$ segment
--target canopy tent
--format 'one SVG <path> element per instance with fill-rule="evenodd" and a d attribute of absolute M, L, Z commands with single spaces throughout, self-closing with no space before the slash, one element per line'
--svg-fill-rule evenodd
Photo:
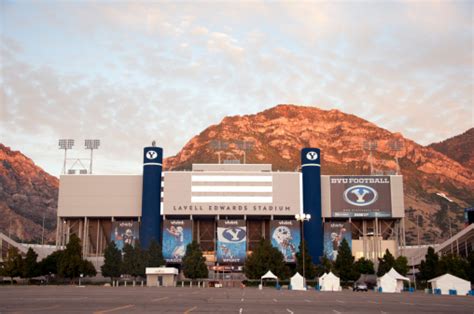
<path fill-rule="evenodd" d="M 306 288 L 304 284 L 304 279 L 302 275 L 301 276 L 298 272 L 290 279 L 291 289 L 294 290 L 306 290 Z"/>
<path fill-rule="evenodd" d="M 318 282 L 320 289 L 321 289 L 323 282 L 324 278 L 328 275 L 328 273 L 324 273 L 323 275 L 319 277 Z"/>
<path fill-rule="evenodd" d="M 431 284 L 432 289 L 440 289 L 442 294 L 449 294 L 449 290 L 456 290 L 458 295 L 467 295 L 471 288 L 471 285 L 469 281 L 463 279 L 447 273 L 441 276 L 432 279 L 427 281 Z"/>
<path fill-rule="evenodd" d="M 320 290 L 323 291 L 339 291 L 341 290 L 340 281 L 339 277 L 338 277 L 331 272 L 329 272 L 329 273 L 322 276 L 319 281 L 320 285 Z"/>
<path fill-rule="evenodd" d="M 401 275 L 393 268 L 391 268 L 389 272 L 382 276 L 377 279 L 377 287 L 382 288 L 382 292 L 393 293 L 398 292 L 396 293 L 400 293 L 403 289 L 403 282 L 406 281 L 410 281 L 409 278 L 405 277 Z"/>
<path fill-rule="evenodd" d="M 277 281 L 278 284 L 278 277 L 275 275 L 269 270 L 269 271 L 262 276 L 261 277 L 261 281 L 260 285 L 264 284 L 263 283 L 263 279 L 273 279 Z"/>

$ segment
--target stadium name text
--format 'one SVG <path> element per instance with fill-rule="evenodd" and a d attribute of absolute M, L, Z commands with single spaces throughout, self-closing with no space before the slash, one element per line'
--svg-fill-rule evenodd
<path fill-rule="evenodd" d="M 389 184 L 390 182 L 389 178 L 383 177 L 381 178 L 331 178 L 331 183 L 341 184 L 378 184 L 376 183 L 383 184 Z"/>
<path fill-rule="evenodd" d="M 211 205 L 207 206 L 195 205 L 176 205 L 172 207 L 173 211 L 214 211 L 216 212 L 221 211 L 225 211 L 256 212 L 277 212 L 292 211 L 291 206 L 269 205 L 256 205 L 252 206 L 244 205 Z"/>

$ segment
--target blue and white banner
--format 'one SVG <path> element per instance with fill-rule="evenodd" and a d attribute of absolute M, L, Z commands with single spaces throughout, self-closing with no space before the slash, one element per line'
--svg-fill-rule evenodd
<path fill-rule="evenodd" d="M 301 239 L 300 232 L 299 222 L 291 220 L 273 220 L 270 225 L 271 231 L 271 239 L 272 245 L 280 251 L 284 255 L 285 262 L 292 263 L 296 262 L 296 253 L 299 252 L 299 247 Z"/>
<path fill-rule="evenodd" d="M 163 224 L 163 240 L 162 251 L 164 259 L 168 263 L 181 263 L 183 258 L 185 254 L 187 245 L 192 242 L 192 221 L 188 220 L 165 220 Z"/>
<path fill-rule="evenodd" d="M 342 222 L 325 222 L 324 225 L 324 253 L 329 260 L 334 261 L 336 260 L 339 248 L 343 239 L 346 239 L 350 248 L 352 245 L 352 239 L 351 224 Z"/>
<path fill-rule="evenodd" d="M 135 247 L 135 243 L 139 238 L 139 223 L 132 221 L 114 221 L 112 224 L 111 241 L 115 242 L 116 248 L 123 251 L 125 244 L 129 244 Z"/>
<path fill-rule="evenodd" d="M 217 239 L 217 262 L 222 263 L 235 263 L 240 264 L 244 263 L 246 256 L 246 248 L 247 234 L 246 225 L 244 220 L 219 220 L 217 230 L 218 234 Z"/>

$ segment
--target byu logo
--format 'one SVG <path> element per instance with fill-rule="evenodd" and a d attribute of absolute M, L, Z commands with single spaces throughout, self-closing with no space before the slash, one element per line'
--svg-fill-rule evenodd
<path fill-rule="evenodd" d="M 229 229 L 225 229 L 222 234 L 225 239 L 231 242 L 238 242 L 242 241 L 245 237 L 245 230 L 244 230 L 241 228 L 227 228 Z"/>
<path fill-rule="evenodd" d="M 147 151 L 146 156 L 148 159 L 152 159 L 151 160 L 156 158 L 158 154 L 157 153 L 156 151 L 150 150 L 151 151 Z"/>
<path fill-rule="evenodd" d="M 306 158 L 311 161 L 313 161 L 317 159 L 318 157 L 318 156 L 317 152 L 313 151 L 309 151 L 306 155 Z"/>
<path fill-rule="evenodd" d="M 371 187 L 363 185 L 357 185 L 349 188 L 345 190 L 343 196 L 345 201 L 350 204 L 357 206 L 366 206 L 374 203 L 378 198 L 378 194 L 376 190 Z"/>

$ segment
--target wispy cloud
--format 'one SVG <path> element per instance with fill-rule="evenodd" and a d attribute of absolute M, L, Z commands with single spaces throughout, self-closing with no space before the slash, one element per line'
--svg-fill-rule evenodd
<path fill-rule="evenodd" d="M 165 149 L 166 155 L 173 155 L 194 135 L 210 124 L 216 124 L 226 115 L 254 113 L 280 103 L 312 105 L 326 109 L 336 108 L 360 116 L 394 132 L 400 132 L 424 145 L 462 132 L 473 125 L 474 89 L 473 58 L 474 44 L 472 2 L 408 2 L 358 2 L 274 3 L 253 2 L 241 4 L 200 2 L 196 4 L 161 2 L 83 2 L 2 2 L 1 18 L 4 22 L 1 31 L 1 122 L 0 126 L 1 142 L 23 151 L 51 173 L 59 174 L 61 155 L 55 150 L 57 137 L 99 137 L 103 145 L 97 156 L 97 171 L 102 172 L 139 172 L 141 147 L 156 139 Z"/>

